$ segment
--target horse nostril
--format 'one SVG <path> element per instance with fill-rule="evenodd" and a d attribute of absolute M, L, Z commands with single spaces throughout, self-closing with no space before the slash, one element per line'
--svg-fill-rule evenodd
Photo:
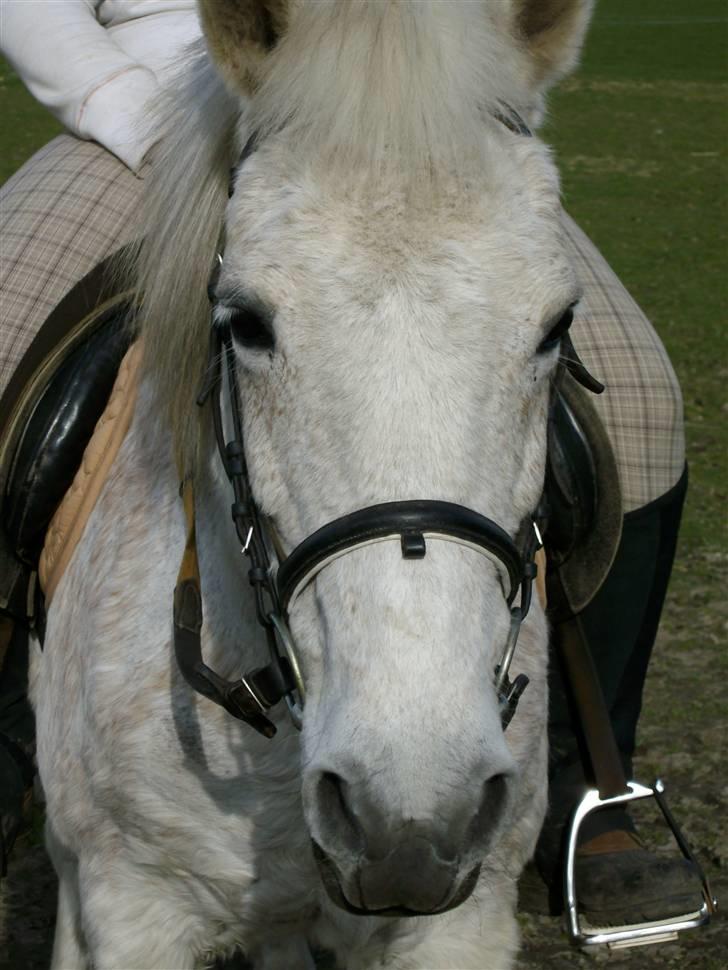
<path fill-rule="evenodd" d="M 509 794 L 510 776 L 504 773 L 497 773 L 486 780 L 482 787 L 482 796 L 479 809 L 469 826 L 468 833 L 469 839 L 484 846 L 490 843 L 504 816 Z"/>
<path fill-rule="evenodd" d="M 315 796 L 319 825 L 321 832 L 325 839 L 333 839 L 351 851 L 360 854 L 363 850 L 365 841 L 361 827 L 349 801 L 349 784 L 335 772 L 325 771 L 321 775 L 316 785 Z"/>

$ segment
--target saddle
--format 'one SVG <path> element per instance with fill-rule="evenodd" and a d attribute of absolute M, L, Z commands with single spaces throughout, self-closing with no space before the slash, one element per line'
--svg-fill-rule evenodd
<path fill-rule="evenodd" d="M 95 428 L 108 403 L 122 361 L 132 342 L 131 294 L 119 288 L 114 270 L 124 253 L 120 252 L 107 259 L 74 287 L 43 324 L 13 376 L 0 403 L 0 612 L 31 626 L 43 621 L 42 597 L 37 580 L 39 561 L 51 520 L 71 486 Z M 601 585 L 615 555 L 621 528 L 621 502 L 616 467 L 607 435 L 588 397 L 567 372 L 553 389 L 548 428 L 548 456 L 544 495 L 550 524 L 545 538 L 550 572 L 558 571 L 560 583 L 547 582 L 550 614 L 557 619 L 581 611 Z"/>

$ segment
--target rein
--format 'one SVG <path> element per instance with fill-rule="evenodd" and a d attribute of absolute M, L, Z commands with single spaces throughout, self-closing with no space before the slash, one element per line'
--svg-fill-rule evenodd
<path fill-rule="evenodd" d="M 242 417 L 235 372 L 234 353 L 229 332 L 223 336 L 214 325 L 211 330 L 209 361 L 204 384 L 196 403 L 201 406 L 209 399 L 212 405 L 213 423 L 219 454 L 233 491 L 232 516 L 242 549 L 250 564 L 247 577 L 255 592 L 257 621 L 264 629 L 271 660 L 269 664 L 255 669 L 238 680 L 226 680 L 204 664 L 201 651 L 202 599 L 196 540 L 193 482 L 188 478 L 182 483 L 182 490 L 187 528 L 187 540 L 174 594 L 174 644 L 177 663 L 184 677 L 193 688 L 270 739 L 276 734 L 276 727 L 266 715 L 269 709 L 285 698 L 293 723 L 300 727 L 304 689 L 287 625 L 281 616 L 277 588 L 272 572 L 264 525 L 251 491 L 242 437 Z M 221 406 L 222 381 L 221 358 L 225 361 L 233 424 L 233 439 L 225 442 Z M 292 659 L 278 651 L 278 636 Z M 294 695 L 298 688 L 300 701 Z"/>

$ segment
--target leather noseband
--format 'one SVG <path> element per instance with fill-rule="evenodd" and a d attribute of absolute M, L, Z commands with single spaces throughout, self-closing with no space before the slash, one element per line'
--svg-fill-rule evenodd
<path fill-rule="evenodd" d="M 506 532 L 490 519 L 463 506 L 443 501 L 414 500 L 379 504 L 355 511 L 326 524 L 301 542 L 280 565 L 277 574 L 277 585 L 281 605 L 286 612 L 306 585 L 330 562 L 353 549 L 387 538 L 400 536 L 403 559 L 422 559 L 426 553 L 426 537 L 433 536 L 457 541 L 495 558 L 505 569 L 508 577 L 507 602 L 511 606 L 523 578 L 525 567 L 521 553 Z"/>

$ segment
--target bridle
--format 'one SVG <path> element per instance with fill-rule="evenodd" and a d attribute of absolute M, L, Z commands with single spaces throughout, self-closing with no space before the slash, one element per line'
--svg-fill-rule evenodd
<path fill-rule="evenodd" d="M 546 518 L 543 502 L 522 522 L 515 539 L 493 520 L 464 506 L 449 502 L 417 499 L 376 504 L 332 520 L 301 541 L 289 554 L 274 563 L 272 552 L 278 545 L 270 523 L 260 512 L 252 492 L 244 448 L 243 417 L 236 376 L 235 354 L 229 326 L 212 322 L 207 368 L 197 404 L 210 403 L 218 452 L 233 493 L 231 512 L 241 549 L 249 562 L 248 577 L 255 594 L 257 620 L 265 633 L 271 662 L 233 681 L 221 677 L 203 662 L 201 650 L 202 599 L 195 541 L 193 488 L 190 478 L 181 485 L 189 533 L 174 595 L 174 639 L 177 664 L 189 685 L 269 738 L 277 731 L 266 712 L 284 699 L 294 724 L 300 729 L 305 697 L 305 684 L 288 618 L 298 596 L 316 576 L 337 558 L 376 542 L 399 539 L 403 560 L 425 559 L 430 540 L 456 542 L 490 558 L 499 568 L 504 597 L 510 612 L 509 630 L 500 660 L 494 669 L 494 682 L 503 730 L 509 725 L 529 678 L 521 672 L 511 681 L 509 674 L 521 627 L 529 611 L 537 568 L 535 557 L 541 547 Z M 567 336 L 559 367 L 569 370 L 579 382 L 595 390 L 595 383 L 578 359 Z M 222 394 L 225 385 L 233 435 L 226 441 L 222 415 Z M 530 134 L 523 121 L 514 128 L 510 116 L 495 116 L 516 134 Z"/>
<path fill-rule="evenodd" d="M 493 520 L 464 506 L 444 501 L 416 500 L 383 503 L 363 508 L 329 522 L 301 541 L 289 554 L 274 564 L 271 552 L 279 545 L 268 520 L 261 514 L 252 492 L 244 448 L 242 411 L 236 377 L 235 353 L 229 328 L 212 324 L 208 365 L 198 404 L 210 403 L 218 452 L 233 493 L 231 513 L 242 551 L 249 563 L 248 578 L 255 595 L 256 617 L 266 636 L 271 661 L 236 680 L 223 679 L 204 663 L 201 652 L 202 602 L 194 532 L 194 497 L 190 478 L 183 483 L 182 490 L 188 525 L 188 537 L 174 598 L 174 638 L 177 663 L 190 686 L 270 738 L 277 731 L 266 713 L 284 699 L 294 724 L 300 728 L 306 689 L 288 616 L 302 590 L 330 563 L 351 551 L 381 541 L 399 539 L 403 560 L 425 559 L 429 540 L 447 540 L 463 545 L 488 557 L 498 565 L 504 597 L 510 611 L 510 624 L 505 646 L 494 674 L 502 726 L 505 731 L 529 680 L 523 673 L 510 680 L 509 673 L 522 624 L 529 611 L 537 568 L 535 557 L 541 546 L 547 517 L 543 502 L 523 522 L 514 540 Z M 586 387 L 596 388 L 567 339 L 559 364 Z M 223 386 L 227 389 L 233 436 L 226 440 L 222 415 Z"/>
<path fill-rule="evenodd" d="M 300 542 L 289 555 L 274 564 L 270 553 L 278 544 L 267 519 L 260 513 L 251 489 L 243 441 L 243 424 L 232 339 L 228 329 L 213 324 L 207 373 L 197 404 L 210 403 L 218 452 L 233 492 L 231 511 L 241 549 L 248 561 L 248 578 L 255 595 L 257 621 L 265 632 L 271 663 L 231 682 L 219 676 L 201 660 L 202 605 L 195 546 L 192 481 L 182 484 L 188 521 L 188 541 L 174 597 L 175 652 L 180 669 L 191 686 L 270 738 L 276 731 L 266 712 L 281 700 L 285 700 L 294 724 L 300 728 L 306 690 L 288 617 L 296 600 L 309 583 L 334 560 L 356 549 L 382 541 L 399 539 L 403 560 L 425 559 L 429 541 L 442 539 L 463 545 L 495 561 L 499 568 L 504 596 L 511 613 L 509 631 L 503 653 L 494 673 L 503 729 L 508 725 L 529 679 L 521 673 L 511 683 L 509 671 L 522 623 L 529 610 L 537 568 L 533 558 L 542 545 L 538 512 L 526 519 L 514 541 L 496 522 L 464 506 L 444 501 L 416 500 L 382 503 L 352 512 L 326 524 Z M 227 390 L 233 435 L 226 441 L 222 416 L 223 385 Z M 221 379 L 224 365 L 227 380 Z"/>

